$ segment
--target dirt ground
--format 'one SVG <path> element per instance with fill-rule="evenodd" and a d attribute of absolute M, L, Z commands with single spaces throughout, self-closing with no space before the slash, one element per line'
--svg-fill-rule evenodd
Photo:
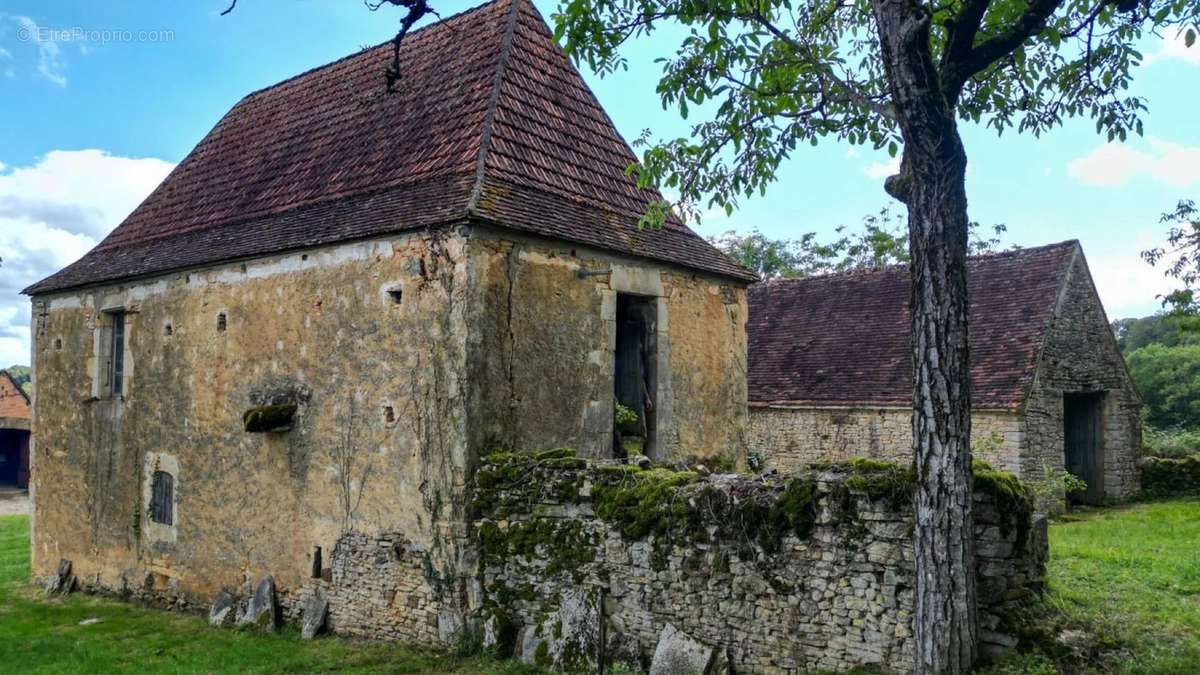
<path fill-rule="evenodd" d="M 28 514 L 30 511 L 30 504 L 28 490 L 7 486 L 0 486 L 0 516 L 9 515 L 17 515 Z"/>

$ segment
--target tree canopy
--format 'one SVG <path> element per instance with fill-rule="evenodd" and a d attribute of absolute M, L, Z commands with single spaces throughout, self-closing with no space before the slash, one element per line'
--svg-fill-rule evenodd
<path fill-rule="evenodd" d="M 685 208 L 704 202 L 731 210 L 739 197 L 761 192 L 773 181 L 779 164 L 801 146 L 829 138 L 886 149 L 894 155 L 903 147 L 899 110 L 889 80 L 874 0 L 566 0 L 555 17 L 558 36 L 568 51 L 602 74 L 627 66 L 620 46 L 670 23 L 682 24 L 687 34 L 662 60 L 663 74 L 657 89 L 664 108 L 675 107 L 685 119 L 698 114 L 690 135 L 649 146 L 637 171 L 642 182 L 677 189 Z M 1074 116 L 1092 117 L 1098 130 L 1111 140 L 1142 132 L 1146 101 L 1128 92 L 1134 68 L 1143 58 L 1136 45 L 1144 34 L 1170 26 L 1195 24 L 1200 4 L 1187 0 L 915 0 L 911 2 L 916 34 L 908 37 L 926 52 L 938 92 L 959 118 L 986 125 L 999 133 L 1012 130 L 1040 135 Z M 1189 45 L 1195 38 L 1194 28 L 1185 29 Z"/>
<path fill-rule="evenodd" d="M 1200 298 L 1195 294 L 1200 283 L 1200 211 L 1192 200 L 1181 200 L 1174 210 L 1162 215 L 1161 222 L 1169 225 L 1167 246 L 1154 248 L 1143 253 L 1143 258 L 1153 266 L 1165 261 L 1167 275 L 1179 281 L 1183 285 L 1162 298 L 1164 306 L 1183 316 L 1200 314 Z"/>
<path fill-rule="evenodd" d="M 821 242 L 816 232 L 808 232 L 797 238 L 770 239 L 757 230 L 744 235 L 732 230 L 708 240 L 732 258 L 766 279 L 800 277 L 862 269 L 870 269 L 909 262 L 907 231 L 889 207 L 877 213 L 865 216 L 859 231 L 845 226 L 836 227 L 834 239 Z M 1006 226 L 993 224 L 987 237 L 980 233 L 981 227 L 972 222 L 971 252 L 978 255 L 999 250 Z"/>

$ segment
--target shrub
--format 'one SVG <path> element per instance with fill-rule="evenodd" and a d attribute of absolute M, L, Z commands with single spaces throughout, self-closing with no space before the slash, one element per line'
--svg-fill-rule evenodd
<path fill-rule="evenodd" d="M 1143 495 L 1149 497 L 1162 497 L 1200 494 L 1200 455 L 1195 454 L 1181 459 L 1149 458 L 1144 459 L 1142 465 L 1142 485 Z"/>
<path fill-rule="evenodd" d="M 1143 448 L 1145 456 L 1165 458 L 1182 458 L 1187 456 L 1200 454 L 1200 429 L 1171 428 L 1165 429 L 1160 429 L 1147 425 L 1144 430 L 1143 439 Z"/>

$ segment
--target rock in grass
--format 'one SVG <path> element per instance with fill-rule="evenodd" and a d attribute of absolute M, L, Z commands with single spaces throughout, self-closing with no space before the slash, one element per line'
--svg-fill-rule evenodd
<path fill-rule="evenodd" d="M 255 626 L 270 631 L 274 631 L 277 625 L 277 617 L 273 576 L 267 575 L 260 581 L 254 593 L 249 600 L 244 612 L 237 622 L 237 626 Z"/>
<path fill-rule="evenodd" d="M 324 629 L 328 611 L 328 601 L 320 592 L 316 592 L 304 605 L 302 612 L 302 639 L 307 640 L 313 639 Z"/>
<path fill-rule="evenodd" d="M 221 591 L 215 596 L 208 615 L 208 620 L 211 625 L 215 627 L 223 627 L 232 625 L 234 617 L 234 611 L 236 606 L 236 602 L 233 596 L 229 593 L 225 591 Z"/>

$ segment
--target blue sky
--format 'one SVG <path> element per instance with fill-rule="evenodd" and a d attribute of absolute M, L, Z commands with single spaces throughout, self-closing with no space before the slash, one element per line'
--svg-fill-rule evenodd
<path fill-rule="evenodd" d="M 79 256 L 119 222 L 243 94 L 391 37 L 400 13 L 388 7 L 374 13 L 352 0 L 242 0 L 230 16 L 218 16 L 228 0 L 98 2 L 7 0 L 0 11 L 0 200 L 0 365 L 28 361 L 28 303 L 17 291 Z M 1088 120 L 1077 120 L 1043 138 L 1004 135 L 968 126 L 963 129 L 969 157 L 968 189 L 971 217 L 985 224 L 1004 223 L 1010 228 L 1005 241 L 1029 246 L 1076 237 L 1083 242 L 1109 313 L 1114 318 L 1152 313 L 1168 283 L 1138 258 L 1138 252 L 1163 239 L 1157 216 L 1182 198 L 1200 198 L 1200 48 L 1184 49 L 1181 40 L 1150 40 L 1142 47 L 1149 60 L 1138 72 L 1134 91 L 1149 98 L 1145 138 L 1107 146 Z M 708 217 L 696 229 L 708 236 L 733 228 L 782 238 L 856 223 L 888 202 L 881 187 L 888 160 L 887 154 L 832 143 L 796 152 L 765 197 L 744 202 L 732 217 Z M 652 61 L 665 41 L 642 41 L 631 46 L 629 71 L 603 79 L 584 73 L 624 136 L 634 139 L 645 127 L 661 138 L 687 133 L 675 111 L 663 111 L 654 90 L 659 68 Z M 446 16 L 476 4 L 471 0 L 438 0 L 435 6 Z M 548 17 L 559 0 L 535 0 Z"/>

